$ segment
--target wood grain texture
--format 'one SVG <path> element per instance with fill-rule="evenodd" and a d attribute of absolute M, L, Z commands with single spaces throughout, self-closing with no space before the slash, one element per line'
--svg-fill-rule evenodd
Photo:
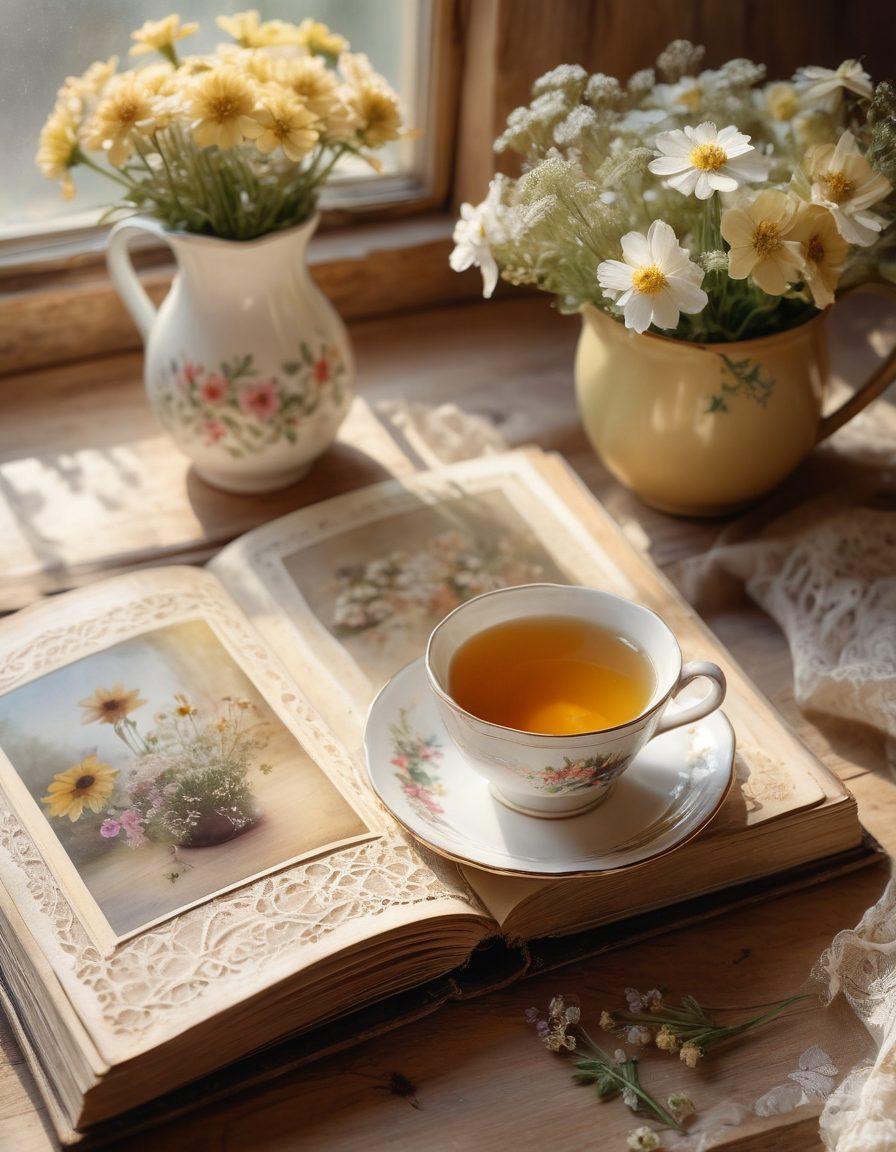
<path fill-rule="evenodd" d="M 677 520 L 652 511 L 616 484 L 593 456 L 582 434 L 572 398 L 571 373 L 577 322 L 554 314 L 543 299 L 516 299 L 354 324 L 362 400 L 338 444 L 297 488 L 266 498 L 225 496 L 189 476 L 185 461 L 154 426 L 141 397 L 139 356 L 125 356 L 7 379 L 0 388 L 16 402 L 17 419 L 0 425 L 0 533 L 6 546 L 0 588 L 7 607 L 106 570 L 142 563 L 206 556 L 227 539 L 281 512 L 412 467 L 394 409 L 397 402 L 429 411 L 448 401 L 495 424 L 511 445 L 532 441 L 561 451 L 635 542 L 667 570 L 711 545 L 722 523 Z M 549 974 L 477 1001 L 452 1004 L 436 1015 L 155 1132 L 128 1140 L 128 1151 L 239 1149 L 243 1152 L 368 1152 L 371 1148 L 455 1150 L 621 1148 L 634 1120 L 618 1102 L 604 1105 L 570 1084 L 568 1065 L 542 1051 L 520 1018 L 523 1010 L 561 990 L 580 995 L 587 1018 L 619 1001 L 624 986 L 667 982 L 675 993 L 699 992 L 713 1005 L 751 1004 L 785 995 L 799 986 L 836 930 L 853 925 L 879 893 L 886 877 L 874 869 Z M 896 786 L 887 771 L 880 737 L 800 713 L 793 702 L 787 643 L 771 621 L 747 601 L 708 611 L 705 618 L 810 747 L 851 786 L 866 826 L 891 852 L 896 851 Z M 659 1092 L 688 1089 L 702 1110 L 728 1097 L 747 1105 L 788 1075 L 805 1047 L 820 1042 L 844 1071 L 868 1044 L 864 1031 L 845 1011 L 808 1007 L 694 1074 L 652 1052 L 644 1061 L 644 1080 Z M 54 1146 L 26 1069 L 4 1023 L 0 1028 L 0 1149 L 47 1152 Z M 771 1123 L 756 1121 L 725 1135 L 724 1149 L 818 1149 L 816 1108 Z M 846 338 L 835 364 L 844 379 L 861 373 L 870 353 L 862 335 L 865 317 L 844 318 Z M 781 502 L 819 489 L 830 479 L 833 450 L 817 453 L 778 495 Z M 415 1085 L 413 1101 L 388 1091 L 395 1071 Z"/>

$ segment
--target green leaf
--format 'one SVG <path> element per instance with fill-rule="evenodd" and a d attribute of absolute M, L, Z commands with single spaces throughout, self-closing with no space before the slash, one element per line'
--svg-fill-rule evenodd
<path fill-rule="evenodd" d="M 309 366 L 313 365 L 315 361 L 308 344 L 303 340 L 300 345 L 300 351 L 303 358 Z"/>

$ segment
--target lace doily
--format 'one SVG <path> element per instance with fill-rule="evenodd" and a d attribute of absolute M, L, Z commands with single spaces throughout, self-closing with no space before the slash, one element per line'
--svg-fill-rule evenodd
<path fill-rule="evenodd" d="M 822 1138 L 830 1152 L 892 1152 L 896 1147 L 896 881 L 891 880 L 878 902 L 865 913 L 856 928 L 840 932 L 818 962 L 812 975 L 822 983 L 828 1000 L 840 993 L 845 997 L 878 1046 L 875 1062 L 854 1069 L 827 1101 L 820 1122 Z"/>

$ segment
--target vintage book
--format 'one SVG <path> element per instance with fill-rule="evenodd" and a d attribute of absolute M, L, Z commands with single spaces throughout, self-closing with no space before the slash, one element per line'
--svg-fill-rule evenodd
<path fill-rule="evenodd" d="M 515 979 L 532 963 L 553 964 L 662 927 L 667 905 L 699 917 L 694 898 L 731 889 L 731 900 L 748 900 L 780 875 L 792 886 L 866 860 L 854 799 L 793 735 L 699 619 L 557 458 L 527 449 L 381 484 L 290 514 L 232 543 L 205 570 L 171 567 L 121 576 L 45 601 L 0 623 L 0 994 L 62 1140 L 118 1127 L 162 1096 L 176 1108 L 190 1082 L 213 1073 L 221 1086 L 347 1043 L 443 1001 Z M 364 715 L 374 693 L 399 668 L 419 655 L 431 626 L 461 600 L 491 588 L 542 580 L 587 584 L 620 593 L 657 609 L 678 635 L 686 658 L 701 656 L 722 664 L 731 685 L 725 708 L 737 735 L 736 782 L 717 815 L 698 837 L 663 858 L 589 879 L 532 880 L 458 867 L 415 845 L 376 800 L 366 782 L 360 751 Z M 306 1036 L 283 1055 L 270 1047 L 293 1036 Z"/>

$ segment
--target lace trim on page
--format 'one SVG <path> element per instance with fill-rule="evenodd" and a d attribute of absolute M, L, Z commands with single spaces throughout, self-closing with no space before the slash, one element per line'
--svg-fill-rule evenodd
<path fill-rule="evenodd" d="M 92 995 L 103 1022 L 114 1035 L 142 1040 L 151 1032 L 174 1032 L 184 1026 L 184 1012 L 193 1010 L 213 983 L 218 999 L 229 981 L 245 990 L 247 980 L 299 946 L 315 944 L 342 926 L 403 906 L 448 899 L 479 907 L 471 892 L 453 879 L 453 870 L 417 850 L 380 813 L 378 826 L 390 829 L 376 840 L 342 849 L 260 879 L 238 891 L 218 897 L 117 946 L 112 955 L 104 956 L 91 940 L 32 839 L 4 798 L 0 795 L 0 847 L 18 871 L 36 908 L 46 918 L 78 984 Z M 328 757 L 327 764 L 368 813 L 372 805 L 344 752 L 293 689 L 290 681 L 216 583 L 198 589 L 196 578 L 172 572 L 167 577 L 177 591 L 155 593 L 96 613 L 73 624 L 48 629 L 6 657 L 0 680 L 0 692 L 119 640 L 176 620 L 203 617 L 251 658 L 251 672 L 269 698 L 278 700 L 313 738 L 308 749 Z"/>

